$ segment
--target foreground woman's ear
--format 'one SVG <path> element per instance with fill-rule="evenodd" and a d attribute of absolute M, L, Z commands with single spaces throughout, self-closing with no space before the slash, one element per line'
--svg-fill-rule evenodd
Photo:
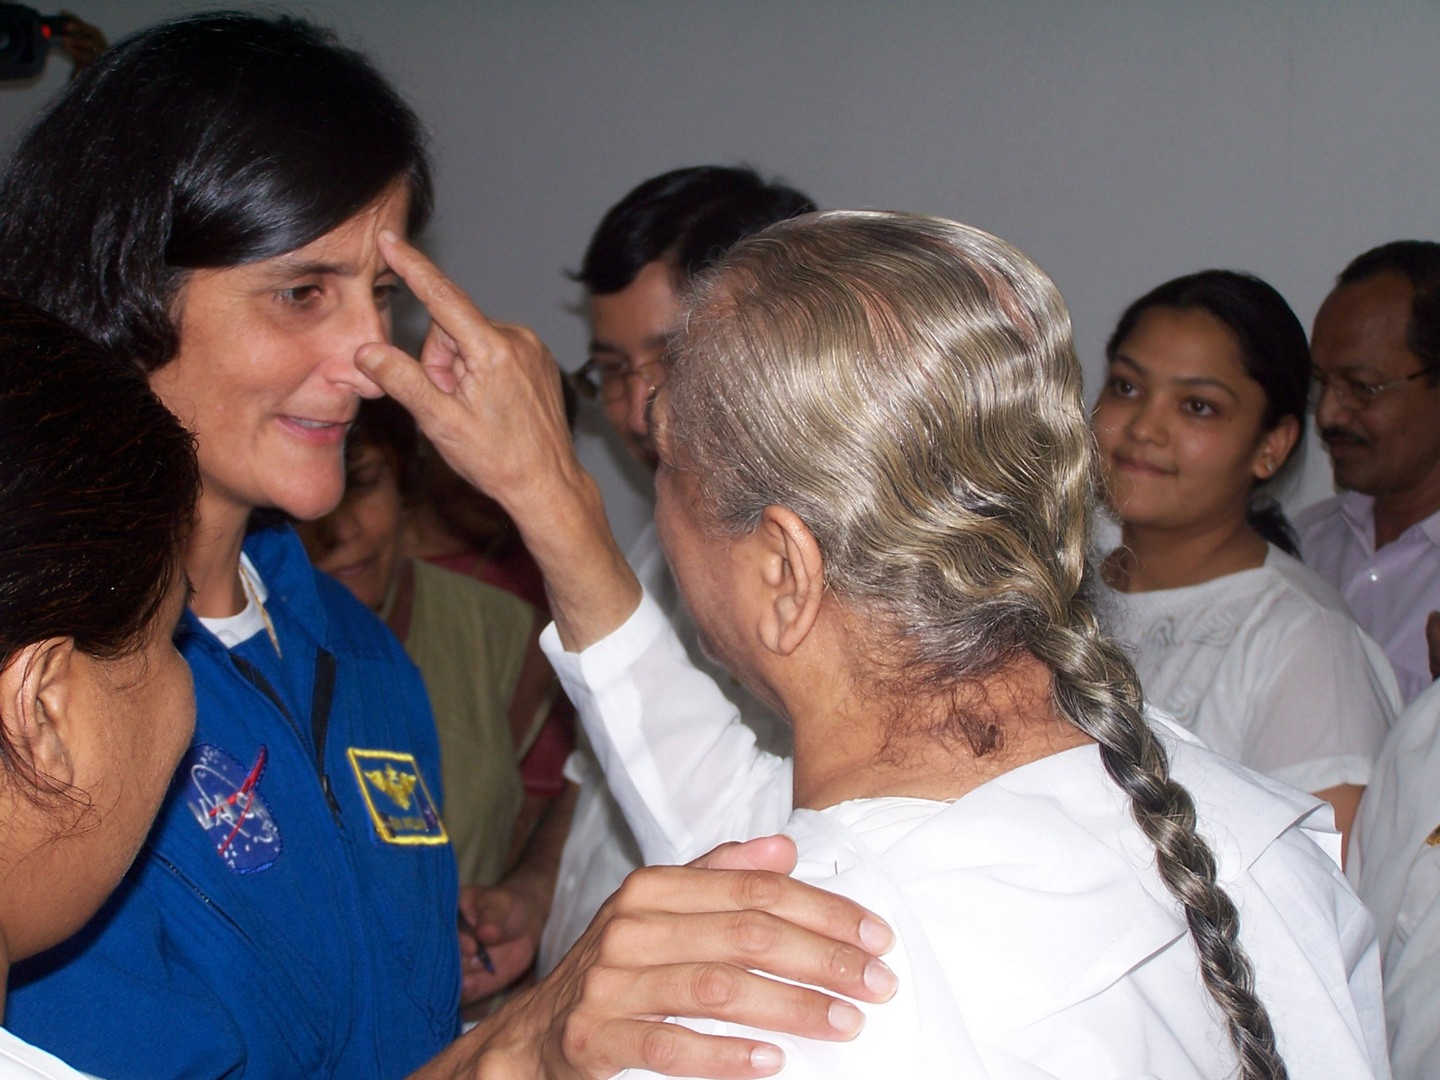
<path fill-rule="evenodd" d="M 768 597 L 761 618 L 760 632 L 763 645 L 781 655 L 791 655 L 808 636 L 819 614 L 824 592 L 824 560 L 817 541 L 803 520 L 788 507 L 773 504 L 764 510 L 755 536 L 761 547 L 761 570 Z"/>
<path fill-rule="evenodd" d="M 0 672 L 0 719 L 10 752 L 19 758 L 19 764 L 37 780 L 65 787 L 74 781 L 74 767 L 68 743 L 72 732 L 73 710 L 77 687 L 79 654 L 72 637 L 49 639 L 22 647 Z"/>
<path fill-rule="evenodd" d="M 1263 435 L 1253 460 L 1252 470 L 1256 479 L 1262 482 L 1271 478 L 1286 462 L 1300 435 L 1300 424 L 1295 416 L 1285 416 L 1280 419 L 1272 429 Z"/>

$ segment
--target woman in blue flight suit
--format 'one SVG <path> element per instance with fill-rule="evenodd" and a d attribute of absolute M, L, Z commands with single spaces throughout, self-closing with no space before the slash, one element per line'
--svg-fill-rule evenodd
<path fill-rule="evenodd" d="M 430 212 L 430 176 L 418 120 L 367 61 L 303 22 L 228 15 L 182 19 L 135 35 L 81 74 L 17 149 L 4 184 L 0 288 L 43 306 L 146 370 L 152 388 L 196 435 L 203 488 L 185 565 L 194 592 L 181 631 L 198 698 L 196 734 L 144 852 L 117 895 L 79 939 L 14 974 L 6 1023 L 20 1036 L 97 1075 L 400 1075 L 423 1063 L 455 1037 L 459 984 L 455 865 L 442 822 L 437 743 L 423 687 L 397 642 L 341 587 L 315 573 L 279 512 L 307 519 L 331 510 L 343 490 L 343 439 L 360 397 L 379 392 L 352 364 L 357 346 L 389 338 L 388 302 L 396 282 L 375 245 L 380 229 L 412 235 Z"/>

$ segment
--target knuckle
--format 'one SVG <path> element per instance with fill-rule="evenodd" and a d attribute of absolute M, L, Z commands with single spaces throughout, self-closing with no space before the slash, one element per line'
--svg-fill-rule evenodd
<path fill-rule="evenodd" d="M 777 904 L 780 898 L 781 880 L 779 876 L 765 871 L 742 871 L 736 881 L 735 893 L 738 906 L 745 908 L 769 908 Z"/>
<path fill-rule="evenodd" d="M 597 959 L 602 963 L 619 965 L 624 955 L 632 950 L 632 944 L 640 933 L 641 921 L 634 917 L 624 913 L 613 915 L 601 932 Z"/>
<path fill-rule="evenodd" d="M 748 956 L 761 955 L 769 952 L 776 945 L 778 936 L 778 924 L 763 912 L 747 909 L 735 913 L 732 918 L 731 936 L 734 946 L 743 954 Z"/>
<path fill-rule="evenodd" d="M 572 1012 L 562 1021 L 559 1037 L 559 1042 L 562 1054 L 565 1059 L 571 1061 L 581 1060 L 588 1052 L 592 1034 L 591 1025 Z"/>
<path fill-rule="evenodd" d="M 680 1034 L 673 1024 L 665 1023 L 648 1024 L 641 1037 L 639 1050 L 641 1059 L 650 1070 L 663 1073 L 675 1067 L 679 1060 L 681 1050 L 680 1043 Z"/>
<path fill-rule="evenodd" d="M 646 891 L 646 870 L 642 868 L 634 870 L 627 874 L 621 885 L 613 895 L 612 900 L 618 909 L 625 910 L 639 906 L 641 898 Z"/>
<path fill-rule="evenodd" d="M 696 1004 L 706 1009 L 722 1009 L 731 1004 L 739 990 L 739 972 L 727 965 L 716 963 L 705 963 L 698 966 L 691 978 L 691 994 Z"/>

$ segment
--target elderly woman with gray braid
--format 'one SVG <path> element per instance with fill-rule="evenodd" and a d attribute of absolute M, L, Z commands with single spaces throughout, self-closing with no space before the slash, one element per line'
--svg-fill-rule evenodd
<path fill-rule="evenodd" d="M 952 221 L 895 214 L 832 212 L 777 225 L 736 247 L 698 288 L 651 412 L 658 444 L 657 521 L 662 543 L 710 651 L 794 724 L 794 761 L 764 754 L 616 561 L 594 491 L 552 430 L 554 374 L 534 337 L 486 321 L 412 251 L 391 243 L 386 253 L 442 327 L 419 368 L 378 346 L 358 362 L 410 407 L 459 470 L 505 503 L 547 573 L 557 619 L 546 644 L 650 861 L 679 861 L 717 841 L 785 828 L 801 852 L 797 876 L 857 900 L 889 920 L 899 943 L 866 979 L 895 992 L 849 1044 L 776 1037 L 732 1024 L 683 1022 L 676 1027 L 769 1041 L 783 1053 L 786 1077 L 1388 1077 L 1372 921 L 1338 872 L 1338 839 L 1320 802 L 1209 752 L 1144 704 L 1133 667 L 1097 626 L 1087 549 L 1098 467 L 1065 305 L 1053 284 L 1025 255 L 995 237 Z M 723 998 L 729 973 L 717 967 L 712 994 Z M 766 927 L 755 925 L 755 955 L 766 952 Z M 836 1025 L 861 1023 L 835 1006 Z"/>

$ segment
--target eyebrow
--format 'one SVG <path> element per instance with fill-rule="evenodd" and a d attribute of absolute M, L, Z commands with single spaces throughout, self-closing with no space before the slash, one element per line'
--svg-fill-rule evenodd
<path fill-rule="evenodd" d="M 668 348 L 675 335 L 674 330 L 662 333 L 651 335 L 642 340 L 641 344 L 642 348 L 660 350 Z M 589 344 L 589 351 L 594 352 L 609 352 L 624 355 L 628 355 L 625 350 L 616 344 L 599 338 L 592 337 Z"/>
<path fill-rule="evenodd" d="M 1225 381 L 1203 376 L 1171 378 L 1169 382 L 1185 387 L 1194 388 L 1210 387 L 1223 392 L 1232 399 L 1238 401 L 1240 396 Z M 1153 378 L 1154 373 L 1143 365 L 1123 354 L 1118 354 L 1112 359 L 1111 364 L 1123 364 L 1146 376 Z"/>

